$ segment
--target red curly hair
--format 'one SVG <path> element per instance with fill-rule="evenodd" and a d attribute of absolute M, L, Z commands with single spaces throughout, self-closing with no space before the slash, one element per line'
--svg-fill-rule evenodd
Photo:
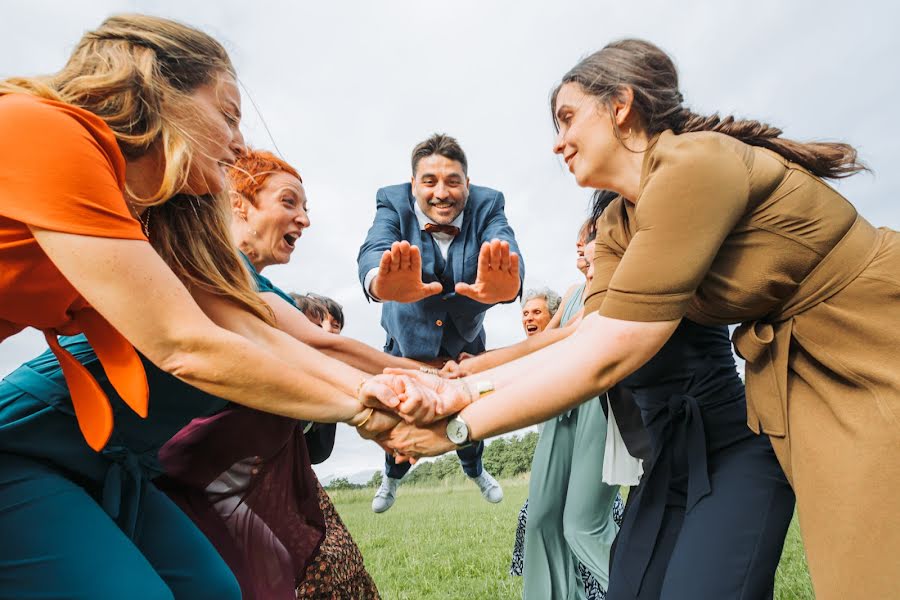
<path fill-rule="evenodd" d="M 248 148 L 241 153 L 232 167 L 227 171 L 232 190 L 242 195 L 255 203 L 256 195 L 265 184 L 269 176 L 281 172 L 294 176 L 302 183 L 302 178 L 295 168 L 270 152 Z"/>

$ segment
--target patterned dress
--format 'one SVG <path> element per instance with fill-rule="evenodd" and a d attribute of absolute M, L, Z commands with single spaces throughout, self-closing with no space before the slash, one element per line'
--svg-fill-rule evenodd
<path fill-rule="evenodd" d="M 513 576 L 522 576 L 524 567 L 524 557 L 525 531 L 527 520 L 528 501 L 527 498 L 519 513 L 511 564 L 508 572 Z M 587 600 L 605 600 L 606 592 L 585 566 L 579 562 L 577 567 L 583 582 Z M 613 509 L 613 517 L 617 525 L 621 526 L 623 518 L 625 505 L 620 495 L 617 493 Z"/>
<path fill-rule="evenodd" d="M 366 570 L 360 550 L 352 538 L 350 532 L 343 523 L 326 491 L 318 483 L 319 503 L 325 518 L 326 532 L 318 553 L 307 568 L 305 577 L 297 589 L 297 599 L 336 600 L 379 600 L 380 596 L 373 580 Z"/>

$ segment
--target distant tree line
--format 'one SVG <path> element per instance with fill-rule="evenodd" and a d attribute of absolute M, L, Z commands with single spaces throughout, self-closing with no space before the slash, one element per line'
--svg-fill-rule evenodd
<path fill-rule="evenodd" d="M 359 484 L 350 482 L 347 477 L 338 477 L 331 480 L 324 488 L 331 491 L 338 490 L 347 490 L 360 489 L 365 487 L 369 484 Z"/>
<path fill-rule="evenodd" d="M 498 438 L 487 444 L 483 457 L 484 468 L 498 478 L 510 478 L 530 471 L 533 456 L 538 438 L 538 433 L 533 431 L 522 435 Z M 453 478 L 460 478 L 463 474 L 457 456 L 451 452 L 433 461 L 419 462 L 409 473 L 404 480 L 404 484 L 434 484 Z M 377 470 L 367 484 L 355 484 L 343 477 L 334 479 L 325 487 L 329 490 L 359 489 L 365 487 L 377 487 L 381 484 L 382 472 Z"/>

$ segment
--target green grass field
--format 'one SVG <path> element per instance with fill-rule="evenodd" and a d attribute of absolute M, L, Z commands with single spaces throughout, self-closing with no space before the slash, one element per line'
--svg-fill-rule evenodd
<path fill-rule="evenodd" d="M 522 588 L 521 578 L 508 576 L 508 572 L 518 512 L 527 495 L 527 479 L 502 482 L 506 498 L 500 504 L 492 505 L 483 500 L 474 485 L 464 480 L 434 487 L 401 486 L 396 505 L 387 512 L 376 516 L 369 507 L 375 490 L 369 489 L 332 492 L 331 496 L 338 510 L 362 551 L 367 566 L 385 600 L 447 600 L 451 599 L 512 600 L 521 598 Z M 801 541 L 795 519 L 791 526 L 777 577 L 775 598 L 782 600 L 813 599 Z"/>

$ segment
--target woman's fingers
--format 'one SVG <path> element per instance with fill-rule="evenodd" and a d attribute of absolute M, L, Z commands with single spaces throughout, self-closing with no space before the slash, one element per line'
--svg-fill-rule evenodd
<path fill-rule="evenodd" d="M 395 409 L 400 403 L 399 395 L 406 392 L 405 383 L 402 378 L 388 375 L 377 375 L 366 380 L 360 388 L 358 400 L 365 406 L 375 408 L 385 407 Z"/>

